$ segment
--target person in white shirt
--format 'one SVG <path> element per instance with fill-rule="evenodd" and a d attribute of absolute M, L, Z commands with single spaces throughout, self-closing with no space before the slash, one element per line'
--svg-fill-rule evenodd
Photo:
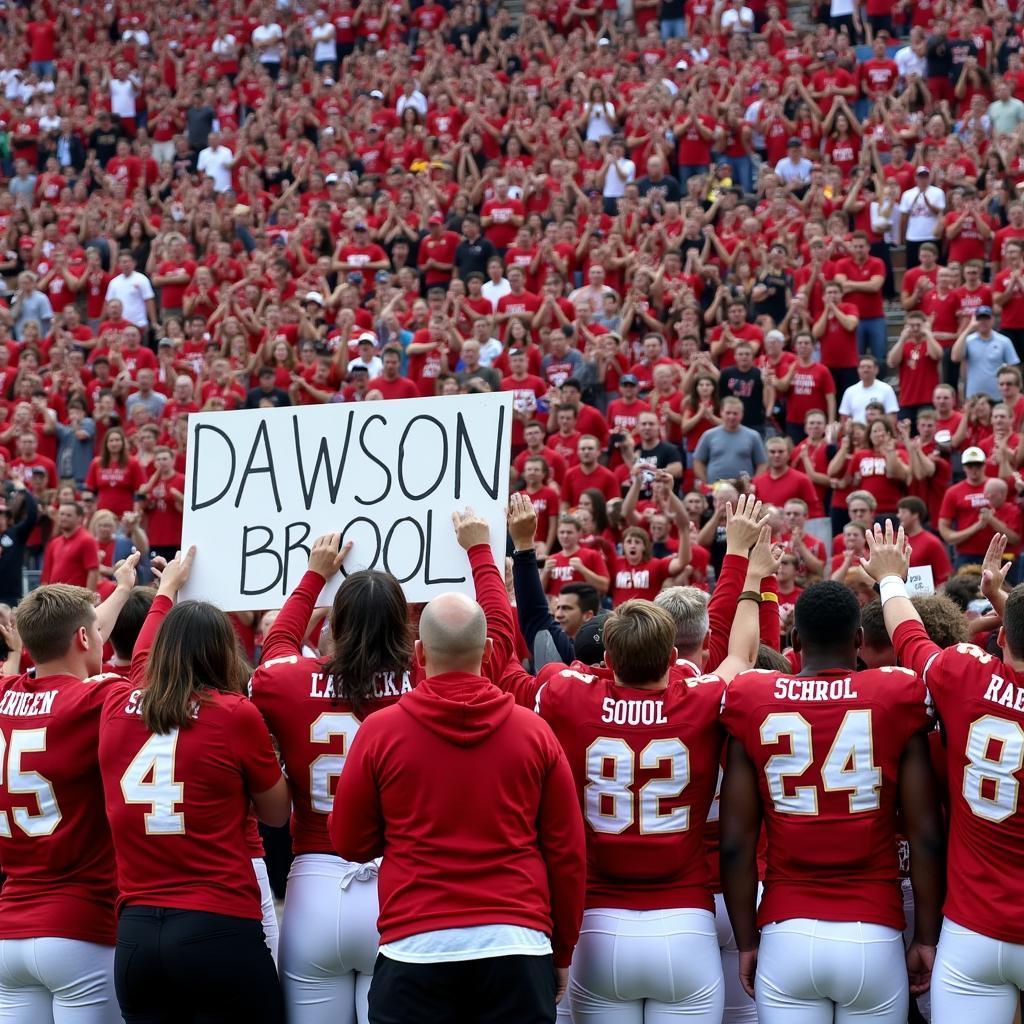
<path fill-rule="evenodd" d="M 396 104 L 396 115 L 401 119 L 403 113 L 407 106 L 411 106 L 419 112 L 421 118 L 425 118 L 428 110 L 428 103 L 426 97 L 419 89 L 416 80 L 410 78 L 404 82 L 403 92 Z"/>
<path fill-rule="evenodd" d="M 927 65 L 926 54 L 927 38 L 921 26 L 915 26 L 910 33 L 908 44 L 897 51 L 894 58 L 900 78 L 904 84 L 912 77 L 923 79 L 926 73 Z"/>
<path fill-rule="evenodd" d="M 620 136 L 613 136 L 610 141 L 604 163 L 598 174 L 598 182 L 601 186 L 607 213 L 614 215 L 617 211 L 617 200 L 624 195 L 626 186 L 636 180 L 636 163 L 626 156 L 624 141 Z"/>
<path fill-rule="evenodd" d="M 916 185 L 902 194 L 899 208 L 905 219 L 904 223 L 906 250 L 906 265 L 908 269 L 918 265 L 920 245 L 926 242 L 935 242 L 946 206 L 946 198 L 943 190 L 931 184 L 930 171 L 927 166 L 918 166 L 916 172 Z"/>
<path fill-rule="evenodd" d="M 264 17 L 260 25 L 255 28 L 251 35 L 251 41 L 259 56 L 259 61 L 276 82 L 281 68 L 283 32 L 281 26 L 272 21 L 269 11 Z"/>
<path fill-rule="evenodd" d="M 487 264 L 488 280 L 481 286 L 481 295 L 490 301 L 495 310 L 498 302 L 504 295 L 511 293 L 511 286 L 504 274 L 503 262 L 500 257 L 492 257 Z"/>
<path fill-rule="evenodd" d="M 786 185 L 792 184 L 798 187 L 809 184 L 813 165 L 811 161 L 803 155 L 802 142 L 799 138 L 793 137 L 788 142 L 787 156 L 776 163 L 774 171 Z"/>
<path fill-rule="evenodd" d="M 857 369 L 859 382 L 846 389 L 842 397 L 839 408 L 841 423 L 845 425 L 846 421 L 866 422 L 866 410 L 869 403 L 880 402 L 883 406 L 887 417 L 894 426 L 900 406 L 893 388 L 885 382 L 877 379 L 878 363 L 872 355 L 866 354 L 860 357 Z"/>
<path fill-rule="evenodd" d="M 140 90 L 140 84 L 137 78 L 130 75 L 128 65 L 123 62 L 116 64 L 114 77 L 108 79 L 108 85 L 111 103 L 111 110 L 114 115 L 124 121 L 134 122 L 137 112 L 136 100 Z"/>
<path fill-rule="evenodd" d="M 212 179 L 215 192 L 222 193 L 228 191 L 231 187 L 231 170 L 235 162 L 235 156 L 229 148 L 221 144 L 221 137 L 219 133 L 211 131 L 209 135 L 207 147 L 199 152 L 197 160 L 197 168 L 199 172 Z"/>
<path fill-rule="evenodd" d="M 120 273 L 109 282 L 104 301 L 118 300 L 122 306 L 124 318 L 136 326 L 145 334 L 150 324 L 156 324 L 155 293 L 149 278 L 137 271 L 134 257 L 129 252 L 121 252 L 118 258 L 118 266 Z"/>
<path fill-rule="evenodd" d="M 723 35 L 738 34 L 748 34 L 754 31 L 755 25 L 755 19 L 754 12 L 743 4 L 743 0 L 733 0 L 733 6 L 722 12 L 720 22 L 720 28 Z"/>
<path fill-rule="evenodd" d="M 309 30 L 309 36 L 314 48 L 313 55 L 315 69 L 318 74 L 328 68 L 333 75 L 336 71 L 337 61 L 336 30 L 334 24 L 327 19 L 326 12 L 321 9 L 315 12 L 313 23 Z"/>

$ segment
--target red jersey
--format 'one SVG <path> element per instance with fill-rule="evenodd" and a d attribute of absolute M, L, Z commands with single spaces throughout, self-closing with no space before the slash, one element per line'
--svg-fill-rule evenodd
<path fill-rule="evenodd" d="M 786 395 L 786 423 L 802 424 L 808 412 L 815 409 L 827 413 L 827 396 L 836 394 L 834 378 L 825 365 L 821 363 L 813 363 L 807 367 L 797 364 Z"/>
<path fill-rule="evenodd" d="M 856 330 L 847 330 L 834 315 L 829 314 L 826 319 L 825 329 L 820 340 L 821 346 L 821 363 L 825 366 L 838 369 L 856 367 L 859 359 Z M 839 311 L 847 316 L 861 316 L 858 306 L 851 301 L 843 301 L 838 304 Z"/>
<path fill-rule="evenodd" d="M 900 406 L 926 405 L 931 403 L 933 391 L 939 382 L 939 361 L 928 354 L 927 343 L 923 340 L 916 342 L 907 340 L 904 344 L 900 368 Z"/>
<path fill-rule="evenodd" d="M 653 558 L 635 565 L 630 564 L 624 557 L 617 557 L 611 582 L 613 597 L 613 606 L 617 607 L 631 599 L 642 599 L 653 601 L 668 578 L 672 557 Z"/>
<path fill-rule="evenodd" d="M 1024 809 L 1019 798 L 1024 772 L 1024 679 L 1010 666 L 972 644 L 961 644 L 942 650 L 931 641 L 920 621 L 901 622 L 892 636 L 897 657 L 922 672 L 945 730 L 950 809 L 947 870 L 952 884 L 948 886 L 943 915 L 963 927 L 1008 943 L 1024 944 L 1024 923 L 1019 914 L 1006 912 L 1024 901 L 1024 879 L 1018 871 L 1001 869 L 1024 845 Z"/>
<path fill-rule="evenodd" d="M 537 525 L 534 540 L 546 543 L 551 523 L 559 514 L 559 496 L 551 487 L 542 486 L 532 494 L 527 488 L 517 493 L 523 493 L 530 501 L 533 506 L 537 519 Z"/>
<path fill-rule="evenodd" d="M 887 475 L 887 460 L 885 455 L 869 449 L 855 451 L 849 463 L 849 471 L 860 478 L 856 486 L 871 493 L 878 502 L 878 513 L 895 513 L 897 504 L 906 494 L 906 486 Z M 904 456 L 903 461 L 908 462 L 905 450 L 897 450 Z"/>
<path fill-rule="evenodd" d="M 918 674 L 901 667 L 865 671 L 829 670 L 812 679 L 759 670 L 739 674 L 727 688 L 721 722 L 742 746 L 756 767 L 768 841 L 764 894 L 758 913 L 758 926 L 797 917 L 833 921 L 862 921 L 899 929 L 905 924 L 899 884 L 896 836 L 897 775 L 900 760 L 911 736 L 929 724 L 928 694 Z"/>
<path fill-rule="evenodd" d="M 0 894 L 0 939 L 59 937 L 113 946 L 116 938 L 114 860 L 109 827 L 105 815 L 97 752 L 97 740 L 105 687 L 97 681 L 82 681 L 66 674 L 35 678 L 25 675 L 0 679 L 0 730 L 3 746 L 3 783 L 0 787 L 0 858 L 6 878 Z"/>
<path fill-rule="evenodd" d="M 972 485 L 966 479 L 948 489 L 943 499 L 939 514 L 941 520 L 946 520 L 957 530 L 963 530 L 978 521 L 980 509 L 990 507 L 990 502 L 984 494 L 984 483 Z M 981 530 L 956 546 L 957 553 L 983 556 L 991 539 L 991 530 Z"/>
<path fill-rule="evenodd" d="M 119 892 L 118 906 L 141 905 L 198 911 L 261 920 L 261 897 L 245 835 L 252 794 L 270 790 L 282 776 L 266 724 L 253 704 L 242 695 L 210 690 L 194 705 L 192 723 L 163 735 L 148 732 L 140 713 L 141 690 L 129 683 L 111 687 L 104 704 L 99 734 L 99 760 L 116 857 Z M 156 597 L 134 650 L 133 678 L 140 676 L 157 629 L 173 602 L 165 596 Z"/>
<path fill-rule="evenodd" d="M 546 590 L 551 595 L 558 595 L 565 584 L 577 582 L 586 582 L 583 576 L 570 565 L 570 559 L 578 557 L 586 569 L 604 577 L 609 577 L 610 573 L 603 555 L 594 548 L 580 547 L 571 556 L 562 551 L 554 555 L 549 556 L 545 565 L 545 571 L 550 567 L 550 572 Z"/>
<path fill-rule="evenodd" d="M 124 466 L 114 462 L 105 467 L 101 463 L 100 457 L 95 457 L 89 467 L 86 479 L 86 486 L 95 491 L 97 498 L 97 509 L 109 509 L 119 517 L 125 513 L 133 510 L 135 493 L 146 480 L 145 473 L 134 458 L 129 458 Z"/>
<path fill-rule="evenodd" d="M 574 465 L 566 474 L 564 487 L 562 493 L 563 499 L 572 507 L 577 506 L 584 491 L 593 488 L 599 490 L 608 502 L 621 496 L 621 489 L 614 473 L 605 466 L 598 465 L 589 473 L 585 473 L 581 465 Z"/>
<path fill-rule="evenodd" d="M 538 454 L 545 459 L 549 468 L 548 482 L 552 478 L 560 485 L 564 481 L 567 470 L 567 466 L 563 457 L 552 449 L 544 445 Z M 513 467 L 516 473 L 521 475 L 526 461 L 534 454 L 525 448 L 513 461 Z"/>
<path fill-rule="evenodd" d="M 325 672 L 325 660 L 303 656 L 303 643 L 315 603 L 324 586 L 324 578 L 313 572 L 307 572 L 276 618 L 264 642 L 261 665 L 255 670 L 250 683 L 250 698 L 263 715 L 278 744 L 286 770 L 293 803 L 291 830 L 294 854 L 334 854 L 328 834 L 328 816 L 333 808 L 334 790 L 348 750 L 363 718 L 371 711 L 395 702 L 415 684 L 413 671 L 386 674 L 379 679 L 373 703 L 356 711 L 351 702 L 336 696 L 333 677 Z"/>
<path fill-rule="evenodd" d="M 715 675 L 686 680 L 673 678 L 664 690 L 633 689 L 600 675 L 587 675 L 570 668 L 549 679 L 537 697 L 537 711 L 548 722 L 566 753 L 583 810 L 587 844 L 587 906 L 649 910 L 692 907 L 712 910 L 707 859 L 704 854 L 704 825 L 716 790 L 723 736 L 718 719 L 725 683 Z"/>
<path fill-rule="evenodd" d="M 170 492 L 174 490 L 185 494 L 185 478 L 183 474 L 176 473 L 166 479 L 160 479 L 147 494 L 143 502 L 146 513 L 145 527 L 148 540 L 152 546 L 159 547 L 179 546 L 181 542 L 183 515 L 183 509 L 179 508 Z"/>

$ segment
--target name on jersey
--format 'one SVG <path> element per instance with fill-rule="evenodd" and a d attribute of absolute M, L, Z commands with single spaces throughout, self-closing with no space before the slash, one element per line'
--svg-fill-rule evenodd
<path fill-rule="evenodd" d="M 139 688 L 132 691 L 124 708 L 124 713 L 140 716 L 142 715 L 141 699 L 143 690 Z M 189 705 L 189 714 L 192 719 L 197 720 L 200 713 L 201 701 L 197 699 L 191 701 Z"/>
<path fill-rule="evenodd" d="M 774 698 L 779 700 L 800 701 L 824 701 L 857 699 L 858 693 L 852 687 L 852 677 L 827 680 L 783 677 L 776 680 L 775 685 Z"/>
<path fill-rule="evenodd" d="M 983 699 L 1020 712 L 1024 712 L 1024 687 L 1019 687 L 997 675 L 993 674 Z"/>
<path fill-rule="evenodd" d="M 663 700 L 617 700 L 608 696 L 603 702 L 602 722 L 619 725 L 644 725 L 667 724 L 668 721 L 663 712 Z"/>
<path fill-rule="evenodd" d="M 374 678 L 373 689 L 374 698 L 397 697 L 412 690 L 412 684 L 408 671 L 402 674 L 400 680 L 396 678 L 396 672 L 378 673 Z M 337 695 L 333 676 L 320 672 L 311 673 L 311 687 L 309 695 L 315 698 L 324 698 L 329 699 L 344 695 Z"/>
<path fill-rule="evenodd" d="M 22 717 L 28 717 L 47 714 L 51 713 L 57 690 L 43 691 L 34 693 L 14 690 L 7 692 L 0 701 L 0 715 L 6 715 Z"/>

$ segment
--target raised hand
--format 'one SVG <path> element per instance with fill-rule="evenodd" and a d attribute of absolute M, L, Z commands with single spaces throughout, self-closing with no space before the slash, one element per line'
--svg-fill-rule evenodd
<path fill-rule="evenodd" d="M 141 558 L 141 552 L 134 551 L 129 556 L 118 563 L 114 570 L 114 579 L 118 587 L 130 590 L 136 585 L 137 567 Z"/>
<path fill-rule="evenodd" d="M 352 541 L 346 542 L 344 546 L 340 545 L 341 535 L 337 533 L 330 533 L 317 538 L 312 546 L 308 563 L 308 570 L 318 573 L 326 580 L 330 580 L 340 569 L 352 546 Z"/>
<path fill-rule="evenodd" d="M 874 529 L 866 532 L 866 540 L 869 551 L 869 558 L 859 558 L 860 565 L 876 583 L 888 576 L 897 576 L 906 581 L 910 565 L 910 551 L 902 525 L 894 535 L 892 522 L 888 519 L 883 533 L 881 525 L 875 524 Z"/>
<path fill-rule="evenodd" d="M 187 582 L 196 553 L 196 548 L 194 544 L 183 553 L 179 550 L 175 557 L 164 568 L 161 575 L 158 593 L 166 596 L 175 597 L 182 586 Z"/>
<path fill-rule="evenodd" d="M 490 544 L 490 527 L 488 522 L 476 514 L 468 505 L 463 513 L 453 512 L 452 519 L 459 544 L 467 551 L 479 544 Z"/>
<path fill-rule="evenodd" d="M 760 579 L 773 575 L 777 572 L 784 550 L 783 545 L 773 545 L 771 541 L 771 529 L 770 525 L 764 525 L 761 529 L 756 543 L 750 553 L 749 557 L 747 573 Z"/>
<path fill-rule="evenodd" d="M 1012 563 L 1007 560 L 1004 564 L 1003 557 L 1007 544 L 1007 535 L 997 532 L 991 539 L 982 564 L 981 591 L 984 597 L 995 605 L 997 600 L 1003 593 L 1003 585 Z"/>
<path fill-rule="evenodd" d="M 521 493 L 514 493 L 510 497 L 507 515 L 508 528 L 515 550 L 528 550 L 533 548 L 536 533 L 537 519 L 536 512 L 532 503 L 526 495 Z"/>
<path fill-rule="evenodd" d="M 753 495 L 740 495 L 734 510 L 731 503 L 726 503 L 726 536 L 728 553 L 746 555 L 758 540 L 761 528 L 768 522 L 768 515 L 761 516 L 762 502 Z"/>

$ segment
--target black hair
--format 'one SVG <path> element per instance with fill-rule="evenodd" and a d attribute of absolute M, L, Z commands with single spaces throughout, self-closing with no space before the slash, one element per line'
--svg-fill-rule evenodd
<path fill-rule="evenodd" d="M 881 649 L 891 646 L 889 634 L 886 628 L 880 600 L 875 600 L 861 608 L 861 626 L 864 631 L 864 645 L 877 649 Z"/>
<path fill-rule="evenodd" d="M 852 590 L 837 581 L 824 581 L 811 586 L 798 598 L 795 608 L 795 627 L 803 648 L 837 649 L 851 643 L 861 623 L 861 613 L 857 599 Z"/>
<path fill-rule="evenodd" d="M 563 586 L 561 590 L 562 594 L 576 595 L 582 612 L 590 612 L 596 615 L 600 608 L 600 596 L 595 587 L 588 583 L 576 582 Z"/>

